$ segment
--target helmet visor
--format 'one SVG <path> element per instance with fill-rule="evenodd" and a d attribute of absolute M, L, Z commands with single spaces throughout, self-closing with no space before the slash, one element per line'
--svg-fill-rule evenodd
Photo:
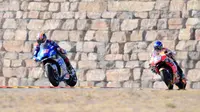
<path fill-rule="evenodd" d="M 162 46 L 154 46 L 154 50 L 161 50 L 162 48 Z"/>
<path fill-rule="evenodd" d="M 43 39 L 39 39 L 36 41 L 40 44 L 45 42 L 45 40 Z"/>

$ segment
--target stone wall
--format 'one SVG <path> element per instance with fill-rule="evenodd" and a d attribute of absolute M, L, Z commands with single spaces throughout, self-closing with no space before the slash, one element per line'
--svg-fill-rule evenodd
<path fill-rule="evenodd" d="M 176 58 L 183 69 L 188 78 L 188 88 L 200 88 L 200 51 L 200 4 L 200 0 L 0 0 L 0 51 L 1 64 L 0 69 L 0 85 L 18 85 L 22 86 L 31 85 L 49 85 L 48 81 L 44 77 L 43 72 L 40 65 L 31 60 L 33 49 L 33 45 L 36 39 L 37 32 L 45 31 L 49 38 L 58 42 L 60 46 L 69 51 L 67 55 L 70 59 L 73 66 L 76 68 L 79 81 L 77 86 L 119 87 L 142 87 L 165 88 L 164 82 L 158 81 L 151 81 L 153 76 L 148 65 L 149 55 L 152 49 L 153 42 L 158 39 L 163 41 L 164 45 L 177 52 Z"/>

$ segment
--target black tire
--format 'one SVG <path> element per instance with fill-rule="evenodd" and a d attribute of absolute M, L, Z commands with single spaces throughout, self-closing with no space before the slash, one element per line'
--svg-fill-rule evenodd
<path fill-rule="evenodd" d="M 172 90 L 173 89 L 173 85 L 172 82 L 173 78 L 172 74 L 171 74 L 165 69 L 164 69 L 160 71 L 160 76 L 161 74 L 162 79 L 165 83 L 169 90 Z"/>
<path fill-rule="evenodd" d="M 66 84 L 70 86 L 70 87 L 74 87 L 75 86 L 77 82 L 77 77 L 75 73 L 73 76 L 70 76 L 70 79 L 66 81 Z"/>
<path fill-rule="evenodd" d="M 186 85 L 187 84 L 183 82 L 181 78 L 179 82 L 180 83 L 175 84 L 177 85 L 179 89 L 185 89 Z"/>
<path fill-rule="evenodd" d="M 56 78 L 58 77 L 56 73 L 54 73 L 54 71 L 50 64 L 51 63 L 46 63 L 45 66 L 46 72 L 49 80 L 52 85 L 56 87 L 59 85 L 59 82 Z"/>

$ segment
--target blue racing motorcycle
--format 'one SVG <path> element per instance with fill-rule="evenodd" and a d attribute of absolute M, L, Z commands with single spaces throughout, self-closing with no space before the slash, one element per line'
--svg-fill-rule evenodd
<path fill-rule="evenodd" d="M 71 72 L 72 74 L 72 70 L 70 71 L 67 67 L 64 60 L 61 56 L 61 53 L 56 50 L 54 46 L 46 44 L 41 44 L 40 46 L 40 50 L 36 58 L 37 62 L 41 62 L 42 63 L 48 78 L 51 84 L 56 87 L 57 86 L 58 86 L 61 81 L 63 81 L 68 85 L 72 87 L 76 85 L 77 81 L 77 78 L 76 73 L 73 73 L 73 75 L 69 75 Z M 66 79 L 66 74 L 68 75 L 67 78 Z M 74 68 L 73 70 L 75 71 Z"/>

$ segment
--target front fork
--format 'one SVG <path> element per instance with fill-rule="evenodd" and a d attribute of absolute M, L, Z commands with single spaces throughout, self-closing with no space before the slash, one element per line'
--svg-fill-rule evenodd
<path fill-rule="evenodd" d="M 171 83 L 172 84 L 178 83 L 180 79 L 180 76 L 176 76 L 179 74 L 172 74 L 172 78 Z M 161 68 L 160 67 L 159 72 L 163 70 L 164 69 L 166 68 Z M 168 70 L 166 71 L 170 72 Z M 170 74 L 171 73 L 169 73 L 169 74 Z M 162 78 L 163 80 L 163 77 Z"/>
<path fill-rule="evenodd" d="M 174 82 L 174 78 L 175 78 L 173 74 L 172 75 L 172 80 L 170 80 L 170 82 L 173 86 Z M 166 68 L 160 68 L 159 71 L 159 73 L 164 69 Z M 162 80 L 164 80 L 164 78 L 165 77 L 161 76 Z M 167 73 L 168 72 L 170 71 L 166 69 Z M 170 73 L 169 72 L 169 74 L 170 74 Z"/>
<path fill-rule="evenodd" d="M 61 76 L 59 75 L 57 66 L 55 64 L 51 64 L 51 68 L 52 67 L 54 71 L 55 72 L 53 73 L 58 75 L 55 75 L 59 77 L 55 77 L 57 81 L 61 82 L 62 80 L 63 82 L 64 76 Z M 43 67 L 45 71 L 46 72 L 45 66 L 47 65 L 43 65 Z M 45 75 L 45 77 L 47 77 L 46 73 Z"/>

